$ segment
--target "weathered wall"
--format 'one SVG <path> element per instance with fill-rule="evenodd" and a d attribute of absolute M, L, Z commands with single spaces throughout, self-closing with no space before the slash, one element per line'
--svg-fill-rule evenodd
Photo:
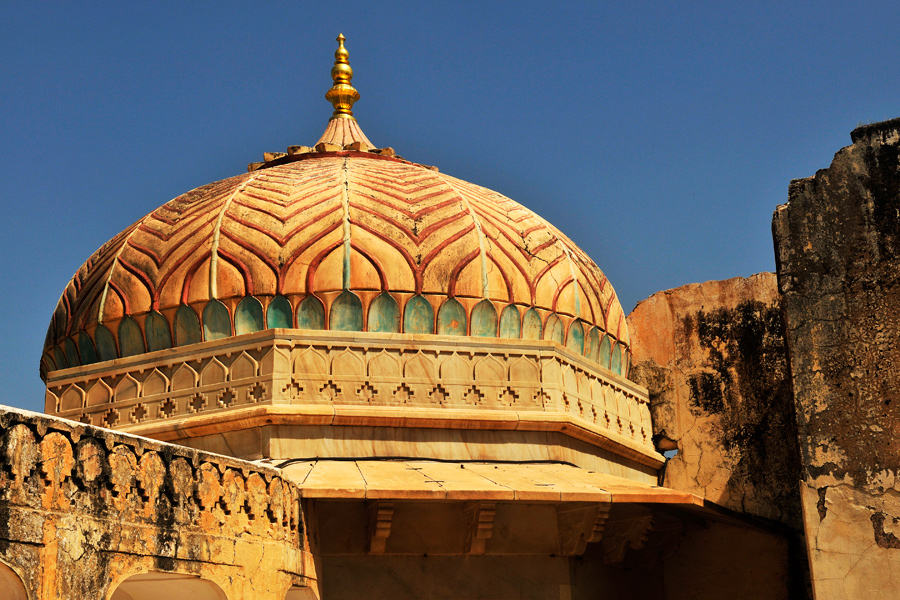
<path fill-rule="evenodd" d="M 852 134 L 853 145 L 838 151 L 830 167 L 810 178 L 791 182 L 788 203 L 776 209 L 773 222 L 778 277 L 787 328 L 787 341 L 804 473 L 803 507 L 816 599 L 868 598 L 893 596 L 900 585 L 900 513 L 898 471 L 900 467 L 900 248 L 900 119 L 857 128 Z"/>
<path fill-rule="evenodd" d="M 628 318 L 634 353 L 633 380 L 649 388 L 654 438 L 660 451 L 677 449 L 679 453 L 668 461 L 663 485 L 697 494 L 730 509 L 772 519 L 800 529 L 800 507 L 796 484 L 800 477 L 780 309 L 774 274 L 764 273 L 749 277 L 687 285 L 655 294 L 637 305 Z"/>
<path fill-rule="evenodd" d="M 228 599 L 283 600 L 289 588 L 315 590 L 304 530 L 298 490 L 275 470 L 236 460 L 0 406 L 0 564 L 9 565 L 32 599 L 109 599 L 120 584 L 136 574 L 163 573 L 196 576 L 223 590 Z"/>

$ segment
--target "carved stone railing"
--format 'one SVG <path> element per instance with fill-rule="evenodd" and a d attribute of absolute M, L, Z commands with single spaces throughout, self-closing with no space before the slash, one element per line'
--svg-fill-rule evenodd
<path fill-rule="evenodd" d="M 458 414 L 514 414 L 540 428 L 541 421 L 564 422 L 637 453 L 657 457 L 652 444 L 649 406 L 646 390 L 552 342 L 340 332 L 299 332 L 283 328 L 49 373 L 46 412 L 106 427 L 129 427 L 260 405 L 301 405 L 315 407 L 370 407 L 369 415 L 381 409 L 431 409 L 432 413 L 450 421 Z"/>
<path fill-rule="evenodd" d="M 18 572 L 34 598 L 106 598 L 117 582 L 131 575 L 156 571 L 184 573 L 208 578 L 227 590 L 259 590 L 258 598 L 282 598 L 291 585 L 308 585 L 305 527 L 297 488 L 276 470 L 251 463 L 0 406 L 0 558 Z M 259 567 L 256 573 L 245 568 L 250 556 Z"/>

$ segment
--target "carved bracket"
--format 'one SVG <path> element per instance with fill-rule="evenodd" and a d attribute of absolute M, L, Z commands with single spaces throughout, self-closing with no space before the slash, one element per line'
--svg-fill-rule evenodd
<path fill-rule="evenodd" d="M 561 505 L 557 508 L 560 554 L 564 556 L 577 556 L 584 553 L 587 543 L 600 541 L 603 537 L 611 505 L 607 503 L 593 503 L 591 504 L 571 504 Z"/>
<path fill-rule="evenodd" d="M 466 504 L 467 535 L 466 540 L 466 554 L 473 555 L 480 555 L 484 554 L 487 540 L 491 538 L 496 510 L 496 503 L 490 503 L 473 501 Z"/>
<path fill-rule="evenodd" d="M 617 564 L 624 559 L 627 549 L 641 550 L 645 545 L 652 527 L 653 516 L 648 512 L 621 519 L 608 523 L 606 533 L 603 539 L 604 561 L 608 564 Z"/>
<path fill-rule="evenodd" d="M 383 555 L 385 550 L 386 542 L 391 532 L 394 510 L 394 506 L 393 502 L 370 501 L 367 507 L 367 552 L 370 554 Z"/>

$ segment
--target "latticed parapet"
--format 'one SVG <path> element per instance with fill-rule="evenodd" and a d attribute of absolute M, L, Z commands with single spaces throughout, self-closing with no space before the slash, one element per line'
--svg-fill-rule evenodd
<path fill-rule="evenodd" d="M 281 422 L 333 425 L 558 431 L 650 466 L 659 466 L 659 455 L 653 450 L 647 391 L 558 344 L 523 340 L 463 340 L 449 336 L 417 336 L 412 340 L 402 335 L 271 330 L 234 338 L 119 360 L 92 370 L 84 368 L 57 371 L 48 382 L 46 411 L 72 419 L 177 440 L 196 423 L 239 421 L 245 426 Z"/>
<path fill-rule="evenodd" d="M 257 590 L 253 597 L 283 599 L 288 588 L 308 586 L 306 533 L 298 489 L 272 468 L 23 411 L 0 408 L 0 512 L 3 516 L 0 558 L 16 568 L 34 598 L 103 598 L 122 581 L 133 575 L 159 571 L 197 575 L 227 590 Z M 260 560 L 257 572 L 245 568 L 251 555 Z M 58 577 L 40 577 L 40 569 Z"/>

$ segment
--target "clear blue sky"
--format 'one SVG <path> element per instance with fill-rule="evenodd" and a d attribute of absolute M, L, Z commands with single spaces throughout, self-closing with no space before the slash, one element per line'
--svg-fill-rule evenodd
<path fill-rule="evenodd" d="M 138 218 L 188 189 L 242 172 L 265 151 L 282 151 L 289 145 L 315 143 L 331 112 L 325 99 L 337 33 L 344 32 L 361 99 L 354 109 L 366 134 L 378 146 L 392 146 L 405 157 L 505 193 L 552 221 L 591 255 L 612 281 L 626 311 L 653 292 L 693 282 L 741 276 L 774 269 L 770 224 L 773 208 L 785 201 L 788 182 L 826 167 L 856 125 L 900 116 L 900 13 L 895 2 L 724 3 L 626 2 L 610 3 L 484 2 L 465 3 L 162 3 L 4 3 L 0 8 L 0 160 L 3 256 L 0 403 L 40 410 L 44 399 L 37 368 L 46 328 L 60 293 L 76 269 L 96 248 Z"/>

